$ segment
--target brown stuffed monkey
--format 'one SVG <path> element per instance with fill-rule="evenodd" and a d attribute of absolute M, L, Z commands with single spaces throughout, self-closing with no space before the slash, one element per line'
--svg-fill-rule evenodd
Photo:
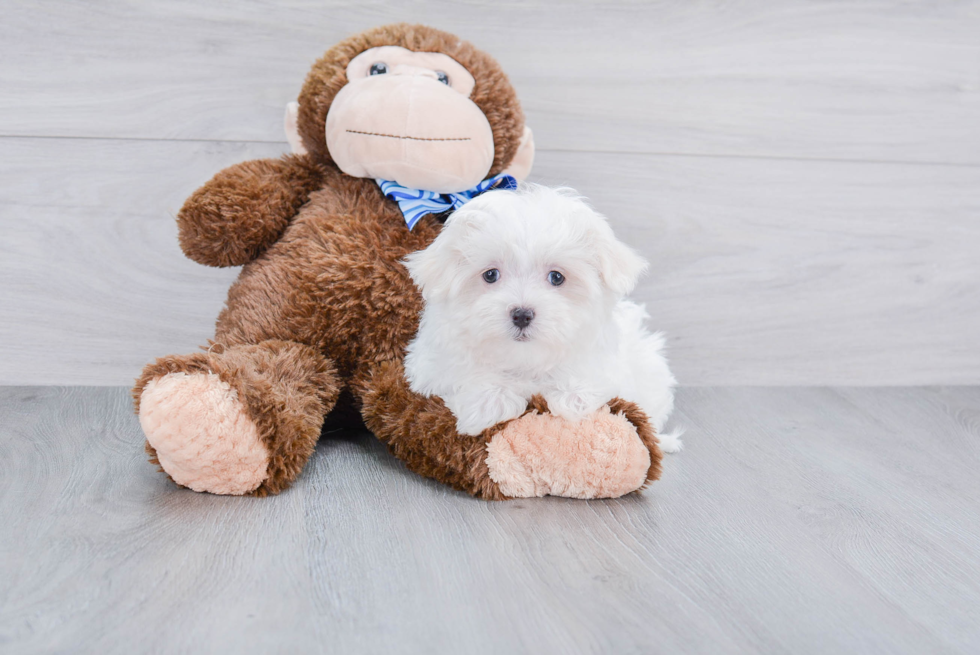
<path fill-rule="evenodd" d="M 641 488 L 659 476 L 661 453 L 646 417 L 634 404 L 617 399 L 577 424 L 552 415 L 536 396 L 523 416 L 489 429 L 478 438 L 457 434 L 455 418 L 439 398 L 421 397 L 410 390 L 402 369 L 403 351 L 417 329 L 422 300 L 401 261 L 408 253 L 427 247 L 438 234 L 446 214 L 428 213 L 413 217 L 383 191 L 376 179 L 438 194 L 462 193 L 504 172 L 522 180 L 533 161 L 533 140 L 510 82 L 493 59 L 457 37 L 428 27 L 399 24 L 372 29 L 339 43 L 313 65 L 286 128 L 295 127 L 293 155 L 238 164 L 222 171 L 189 198 L 177 216 L 181 248 L 189 258 L 209 266 L 244 266 L 217 321 L 215 338 L 203 352 L 163 357 L 146 366 L 132 391 L 151 459 L 179 485 L 218 494 L 276 494 L 289 486 L 300 474 L 327 422 L 334 427 L 363 422 L 412 470 L 484 499 L 554 495 L 584 498 L 615 497 Z"/>

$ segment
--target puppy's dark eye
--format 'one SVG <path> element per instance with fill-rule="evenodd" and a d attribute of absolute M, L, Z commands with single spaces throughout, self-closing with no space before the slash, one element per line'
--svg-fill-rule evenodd
<path fill-rule="evenodd" d="M 482 274 L 483 279 L 488 283 L 492 284 L 499 280 L 500 274 L 498 269 L 489 269 Z"/>
<path fill-rule="evenodd" d="M 556 271 L 551 271 L 548 275 L 548 281 L 554 286 L 559 286 L 563 284 L 565 280 L 564 276 L 560 272 Z"/>
<path fill-rule="evenodd" d="M 449 85 L 449 77 L 445 72 L 441 71 L 436 71 L 437 79 L 444 84 Z"/>
<path fill-rule="evenodd" d="M 384 74 L 388 72 L 388 68 L 386 64 L 382 62 L 378 62 L 373 64 L 370 68 L 369 72 L 370 76 Z"/>

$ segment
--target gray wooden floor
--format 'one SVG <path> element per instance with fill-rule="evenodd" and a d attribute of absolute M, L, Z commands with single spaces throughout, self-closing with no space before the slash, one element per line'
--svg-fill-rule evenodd
<path fill-rule="evenodd" d="M 0 652 L 104 652 L 561 653 L 977 653 L 980 649 L 980 388 L 687 388 L 679 396 L 678 420 L 688 428 L 687 450 L 667 460 L 663 479 L 642 495 L 607 501 L 544 499 L 498 503 L 480 502 L 409 473 L 369 435 L 345 433 L 324 439 L 296 486 L 277 498 L 222 498 L 176 488 L 144 461 L 140 432 L 124 388 L 23 387 L 0 390 Z"/>

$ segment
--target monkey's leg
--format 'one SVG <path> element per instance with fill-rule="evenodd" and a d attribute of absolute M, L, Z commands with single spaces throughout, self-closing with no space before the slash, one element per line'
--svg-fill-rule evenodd
<path fill-rule="evenodd" d="M 486 463 L 486 436 L 465 436 L 456 432 L 456 418 L 440 399 L 426 398 L 411 391 L 404 377 L 404 371 L 400 361 L 381 363 L 355 382 L 354 389 L 362 404 L 361 411 L 366 424 L 410 470 L 481 498 L 495 500 L 507 498 L 491 478 Z"/>
<path fill-rule="evenodd" d="M 527 414 L 489 429 L 477 438 L 457 434 L 455 418 L 440 399 L 422 397 L 409 389 L 401 362 L 388 362 L 379 365 L 357 384 L 365 422 L 411 470 L 485 499 L 555 495 L 580 498 L 617 497 L 641 488 L 659 477 L 661 454 L 646 417 L 634 404 L 617 400 L 575 424 L 547 413 L 545 402 L 536 398 Z"/>
<path fill-rule="evenodd" d="M 549 495 L 578 498 L 615 498 L 641 489 L 660 477 L 662 454 L 652 427 L 643 411 L 633 403 L 617 398 L 576 423 L 548 413 L 545 401 L 535 396 L 530 411 L 493 434 L 487 446 L 487 463 L 490 476 L 504 494 L 514 497 L 529 497 Z"/>
<path fill-rule="evenodd" d="M 163 357 L 146 366 L 133 391 L 136 407 L 147 440 L 146 451 L 176 483 L 198 491 L 234 495 L 250 493 L 262 495 L 279 493 L 293 482 L 316 447 L 324 417 L 335 404 L 341 386 L 333 365 L 310 346 L 284 341 L 265 341 L 252 345 L 236 345 L 220 351 Z"/>

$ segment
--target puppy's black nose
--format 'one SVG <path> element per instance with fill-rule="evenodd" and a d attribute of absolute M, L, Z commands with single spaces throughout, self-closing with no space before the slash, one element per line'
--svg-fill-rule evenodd
<path fill-rule="evenodd" d="M 515 326 L 521 329 L 526 328 L 532 321 L 534 317 L 534 314 L 533 310 L 526 308 L 520 307 L 512 310 L 511 314 L 512 320 Z"/>

